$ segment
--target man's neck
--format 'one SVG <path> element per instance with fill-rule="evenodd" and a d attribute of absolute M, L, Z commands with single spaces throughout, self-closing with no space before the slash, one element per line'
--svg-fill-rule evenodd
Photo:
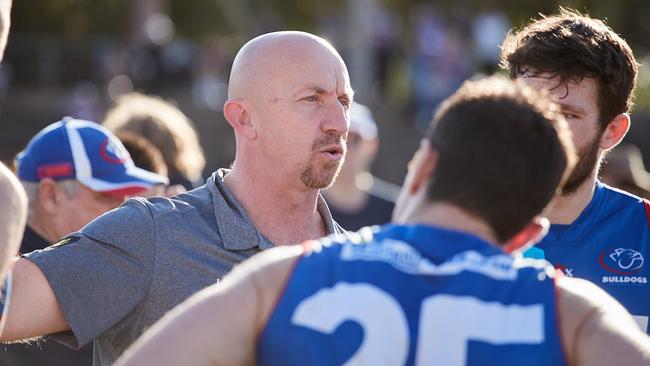
<path fill-rule="evenodd" d="M 573 193 L 569 195 L 560 195 L 553 199 L 549 206 L 547 216 L 551 224 L 555 224 L 568 225 L 573 223 L 580 215 L 589 204 L 593 198 L 595 186 L 595 172 L 593 177 L 588 179 Z"/>
<path fill-rule="evenodd" d="M 262 178 L 256 176 L 251 172 L 233 169 L 224 179 L 224 183 L 237 199 L 244 209 L 258 231 L 276 245 L 285 245 L 301 243 L 306 240 L 322 237 L 327 234 L 323 219 L 317 209 L 318 189 L 290 189 L 282 182 L 278 182 L 268 177 Z"/>
<path fill-rule="evenodd" d="M 39 219 L 37 215 L 29 215 L 27 219 L 27 225 L 36 233 L 50 243 L 54 243 L 60 238 L 55 231 L 49 228 L 49 226 L 40 219 Z"/>
<path fill-rule="evenodd" d="M 414 211 L 406 220 L 407 223 L 422 224 L 431 225 L 447 229 L 459 231 L 476 236 L 488 242 L 496 244 L 497 240 L 493 230 L 482 220 L 460 208 L 454 205 L 440 202 L 441 203 L 428 204 Z"/>

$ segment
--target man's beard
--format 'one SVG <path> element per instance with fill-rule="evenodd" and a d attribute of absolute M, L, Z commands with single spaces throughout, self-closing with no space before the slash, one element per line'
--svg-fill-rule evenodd
<path fill-rule="evenodd" d="M 301 170 L 301 180 L 308 188 L 315 189 L 321 189 L 326 188 L 332 185 L 340 171 L 344 161 L 346 149 L 346 145 L 339 135 L 334 135 L 328 134 L 315 141 L 312 146 L 312 154 L 307 162 Z M 321 148 L 338 143 L 343 149 L 343 158 L 337 161 L 329 161 L 318 167 L 316 163 L 316 155 Z"/>
<path fill-rule="evenodd" d="M 578 153 L 578 160 L 562 189 L 562 196 L 568 196 L 576 192 L 581 185 L 589 178 L 590 178 L 594 170 L 599 163 L 599 142 L 604 131 L 600 131 L 593 140 L 588 143 L 585 148 Z"/>

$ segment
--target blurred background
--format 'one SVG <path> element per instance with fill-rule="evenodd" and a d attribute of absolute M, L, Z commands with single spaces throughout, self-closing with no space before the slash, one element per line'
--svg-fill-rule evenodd
<path fill-rule="evenodd" d="M 540 13 L 554 13 L 561 4 L 603 19 L 629 42 L 640 64 L 650 64 L 650 2 L 646 0 L 613 1 L 609 0 L 578 1 L 460 0 L 419 1 L 414 0 L 14 0 L 11 31 L 5 59 L 0 70 L 0 160 L 12 159 L 38 130 L 66 115 L 101 122 L 107 110 L 119 95 L 134 91 L 157 95 L 174 103 L 191 118 L 198 131 L 207 162 L 204 175 L 231 163 L 234 152 L 234 136 L 221 114 L 231 62 L 237 50 L 250 38 L 265 32 L 291 29 L 312 32 L 331 40 L 347 62 L 357 100 L 371 107 L 379 128 L 380 148 L 372 170 L 375 175 L 387 181 L 400 184 L 405 172 L 405 163 L 411 156 L 438 103 L 452 92 L 466 79 L 497 71 L 499 46 L 509 28 L 521 26 Z M 632 129 L 627 141 L 637 145 L 647 166 L 650 158 L 650 73 L 642 66 L 639 80 Z"/>

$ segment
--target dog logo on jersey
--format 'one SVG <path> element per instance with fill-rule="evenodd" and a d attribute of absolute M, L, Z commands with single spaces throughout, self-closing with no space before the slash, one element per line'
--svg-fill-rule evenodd
<path fill-rule="evenodd" d="M 129 160 L 130 160 L 130 156 L 125 147 L 120 143 L 113 138 L 109 138 L 107 137 L 100 147 L 100 153 L 103 159 L 110 163 L 117 164 L 121 164 Z"/>
<path fill-rule="evenodd" d="M 644 258 L 642 254 L 635 250 L 627 248 L 617 248 L 608 252 L 604 251 L 600 253 L 598 260 L 602 268 L 611 273 L 617 274 L 615 275 L 603 276 L 602 283 L 628 284 L 646 284 L 648 278 L 636 275 L 642 270 L 644 262 Z"/>
<path fill-rule="evenodd" d="M 644 263 L 644 259 L 641 253 L 633 249 L 617 248 L 610 253 L 602 252 L 599 257 L 599 261 L 602 267 L 607 271 L 621 275 L 630 275 L 638 272 Z"/>

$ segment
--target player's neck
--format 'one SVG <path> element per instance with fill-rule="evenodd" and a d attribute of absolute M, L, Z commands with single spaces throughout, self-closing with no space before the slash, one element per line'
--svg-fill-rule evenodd
<path fill-rule="evenodd" d="M 596 172 L 594 171 L 593 175 L 589 178 L 573 193 L 569 195 L 562 195 L 558 196 L 550 203 L 547 215 L 549 221 L 553 224 L 569 225 L 575 221 L 592 200 L 594 194 L 595 180 L 596 180 L 595 176 Z"/>
<path fill-rule="evenodd" d="M 323 220 L 316 208 L 319 190 L 315 189 L 289 189 L 284 185 L 269 179 L 263 179 L 251 176 L 240 170 L 234 169 L 225 179 L 224 184 L 236 198 L 254 224 L 258 231 L 277 245 L 294 244 L 310 239 L 314 239 L 325 235 L 326 231 Z"/>
<path fill-rule="evenodd" d="M 476 236 L 488 242 L 497 244 L 497 239 L 492 229 L 482 220 L 455 205 L 444 203 L 436 203 L 434 204 L 428 204 L 416 210 L 406 219 L 406 223 L 410 223 L 425 224 L 453 230 L 460 231 Z"/>

